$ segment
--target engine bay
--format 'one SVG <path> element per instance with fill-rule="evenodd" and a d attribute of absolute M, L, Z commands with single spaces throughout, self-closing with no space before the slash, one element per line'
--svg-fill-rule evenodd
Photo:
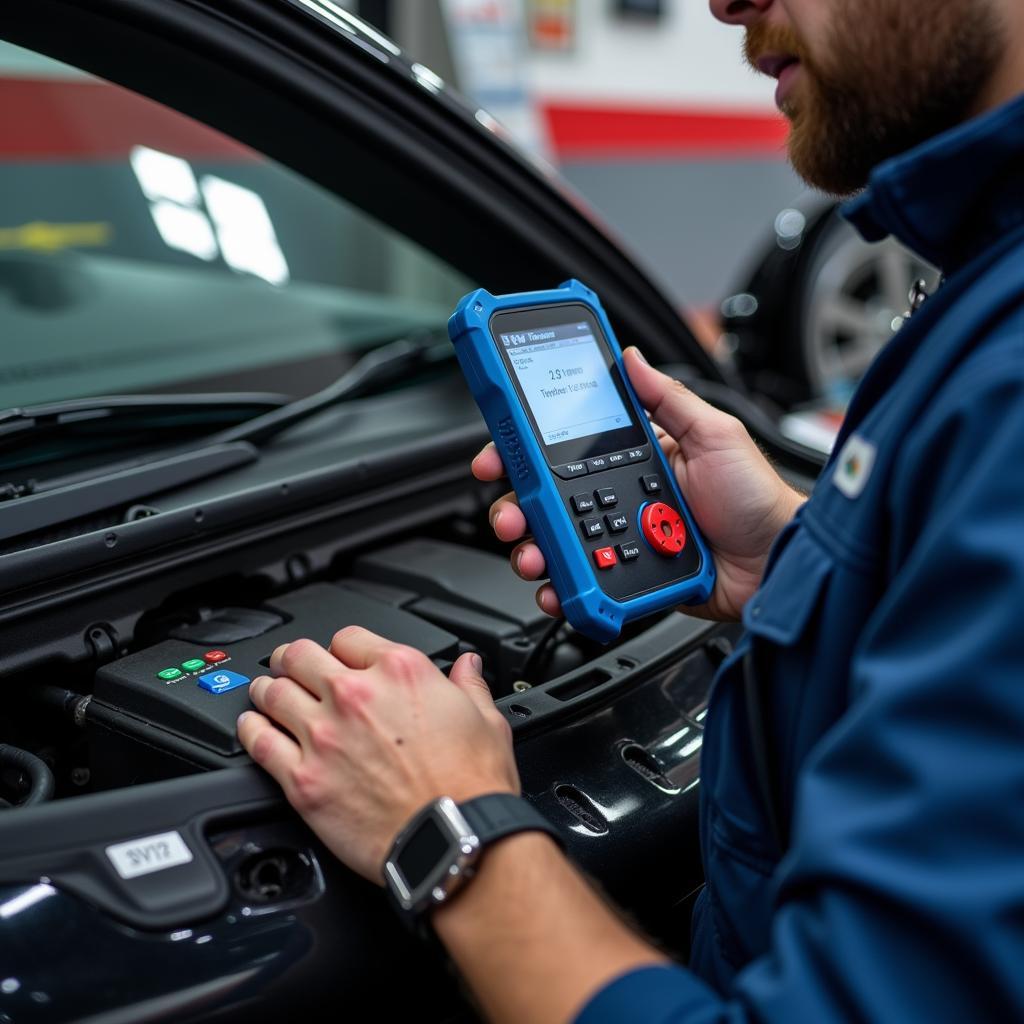
<path fill-rule="evenodd" d="M 337 628 L 354 624 L 422 651 L 445 673 L 459 655 L 472 650 L 483 656 L 494 695 L 509 696 L 551 624 L 537 607 L 530 586 L 518 585 L 501 556 L 440 540 L 417 538 L 358 557 L 351 574 L 330 582 L 315 582 L 275 596 L 253 606 L 197 607 L 164 614 L 146 625 L 143 633 L 153 642 L 98 669 L 92 697 L 50 694 L 54 702 L 68 707 L 71 719 L 82 721 L 90 739 L 90 780 L 104 788 L 116 786 L 123 765 L 131 763 L 137 781 L 172 777 L 190 771 L 238 766 L 248 761 L 238 741 L 234 725 L 239 714 L 251 706 L 246 684 L 268 670 L 269 656 L 277 646 L 307 636 L 327 647 Z M 551 661 L 565 668 L 584 659 L 581 646 L 564 641 L 551 651 Z"/>
<path fill-rule="evenodd" d="M 247 683 L 267 671 L 270 655 L 277 646 L 305 636 L 327 646 L 337 629 L 355 624 L 420 650 L 445 673 L 458 656 L 471 650 L 483 656 L 485 680 L 516 730 L 530 729 L 648 668 L 647 657 L 621 653 L 651 632 L 659 618 L 630 627 L 616 645 L 603 648 L 541 612 L 534 599 L 536 585 L 519 580 L 510 570 L 505 552 L 492 549 L 479 510 L 472 516 L 456 515 L 421 533 L 362 550 L 342 560 L 343 572 L 330 572 L 338 559 L 326 558 L 327 572 L 313 573 L 314 553 L 290 554 L 283 563 L 292 567 L 278 586 L 267 572 L 199 583 L 167 596 L 157 606 L 133 608 L 130 638 L 123 635 L 124 623 L 90 622 L 81 632 L 86 658 L 64 660 L 57 670 L 23 672 L 8 678 L 9 710 L 0 720 L 0 741 L 33 754 L 53 772 L 56 799 L 251 763 L 236 738 L 236 717 L 250 706 Z M 3 796 L 16 808 L 30 780 L 10 768 L 3 773 Z M 677 636 L 690 641 L 706 627 L 669 612 Z M 714 665 L 709 661 L 686 709 L 698 714 Z M 643 770 L 660 775 L 661 768 L 648 764 Z"/>
<path fill-rule="evenodd" d="M 147 990 L 145 963 L 153 945 L 191 977 L 215 979 L 225 967 L 176 937 L 193 934 L 254 959 L 300 946 L 313 934 L 334 965 L 310 984 L 309 999 L 334 984 L 351 994 L 380 989 L 395 955 L 419 971 L 435 1005 L 457 997 L 427 971 L 379 900 L 379 892 L 346 872 L 296 817 L 266 774 L 252 764 L 236 738 L 236 717 L 249 706 L 247 682 L 265 671 L 274 648 L 304 636 L 326 645 L 342 626 L 357 624 L 424 652 L 444 672 L 462 652 L 479 652 L 496 706 L 511 726 L 524 797 L 562 833 L 573 860 L 663 946 L 686 956 L 691 903 L 702 877 L 697 839 L 700 756 L 709 687 L 738 630 L 668 611 L 631 623 L 613 644 L 599 645 L 539 611 L 534 584 L 518 579 L 489 524 L 488 509 L 504 488 L 474 481 L 467 468 L 486 436 L 444 378 L 429 386 L 358 401 L 264 450 L 258 462 L 151 497 L 143 514 L 129 506 L 17 541 L 0 580 L 0 680 L 6 699 L 0 718 L 0 741 L 34 759 L 52 779 L 42 787 L 21 764 L 0 766 L 1 887 L 12 900 L 45 877 L 58 895 L 48 906 L 66 925 L 67 943 L 101 942 L 110 953 L 101 968 L 128 1003 Z M 139 857 L 176 834 L 196 853 L 191 862 L 134 878 L 120 874 L 113 853 Z M 280 1006 L 292 1006 L 296 987 L 281 984 Z"/>

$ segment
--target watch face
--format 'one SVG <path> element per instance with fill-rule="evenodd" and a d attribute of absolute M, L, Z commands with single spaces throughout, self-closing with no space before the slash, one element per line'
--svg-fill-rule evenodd
<path fill-rule="evenodd" d="M 448 852 L 451 844 L 451 837 L 443 832 L 435 818 L 425 818 L 396 858 L 396 862 L 409 890 L 418 889 L 424 883 Z"/>
<path fill-rule="evenodd" d="M 443 901 L 460 883 L 478 855 L 480 842 L 453 801 L 447 797 L 442 797 L 422 810 L 398 838 L 384 866 L 385 880 L 403 910 L 418 913 L 430 906 Z"/>

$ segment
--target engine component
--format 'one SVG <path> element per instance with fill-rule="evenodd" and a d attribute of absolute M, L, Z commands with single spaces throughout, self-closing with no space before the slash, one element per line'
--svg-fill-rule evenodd
<path fill-rule="evenodd" d="M 553 621 L 537 607 L 535 596 L 536 585 L 518 579 L 510 572 L 506 559 L 490 553 L 438 540 L 415 539 L 364 556 L 355 563 L 355 578 L 345 583 L 371 595 L 382 596 L 381 585 L 388 586 L 392 600 L 414 614 L 456 634 L 480 651 L 499 695 L 511 692 L 512 684 L 523 676 L 524 668 L 538 641 Z"/>
<path fill-rule="evenodd" d="M 121 772 L 124 764 L 141 765 L 144 778 L 181 773 L 184 763 L 198 769 L 237 765 L 243 753 L 236 734 L 236 718 L 250 706 L 247 684 L 256 676 L 265 673 L 271 653 L 279 645 L 307 636 L 327 645 L 337 629 L 353 623 L 421 650 L 445 670 L 460 651 L 459 638 L 406 611 L 328 583 L 316 583 L 275 599 L 259 612 L 276 618 L 279 624 L 258 636 L 219 646 L 173 638 L 103 666 L 97 674 L 94 693 L 86 712 L 87 726 L 94 732 L 93 755 L 94 776 L 111 778 Z M 126 757 L 125 744 L 131 745 L 130 758 Z"/>
<path fill-rule="evenodd" d="M 262 609 L 228 607 L 217 609 L 202 609 L 199 614 L 199 622 L 180 624 L 168 631 L 168 635 L 173 638 L 201 644 L 228 644 L 260 636 L 283 624 L 285 620 L 280 614 Z"/>
<path fill-rule="evenodd" d="M 44 802 L 52 797 L 54 790 L 54 778 L 50 769 L 42 759 L 27 751 L 5 744 L 0 744 L 0 770 L 12 769 L 28 779 L 28 790 L 26 794 L 14 802 L 0 800 L 0 806 L 9 807 L 23 807 Z"/>

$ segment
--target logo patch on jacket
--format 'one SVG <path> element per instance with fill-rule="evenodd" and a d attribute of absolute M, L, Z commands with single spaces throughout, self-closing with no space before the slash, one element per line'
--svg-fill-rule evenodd
<path fill-rule="evenodd" d="M 855 433 L 846 442 L 838 457 L 833 474 L 833 483 L 847 498 L 854 499 L 860 496 L 866 486 L 876 459 L 877 447 Z"/>

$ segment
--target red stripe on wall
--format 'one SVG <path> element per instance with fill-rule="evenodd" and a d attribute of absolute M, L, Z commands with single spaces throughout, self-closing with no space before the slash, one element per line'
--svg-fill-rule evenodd
<path fill-rule="evenodd" d="M 0 78 L 0 159 L 34 161 L 124 159 L 134 146 L 142 145 L 188 158 L 226 158 L 234 161 L 254 159 L 258 156 L 247 147 L 167 107 L 112 84 L 88 81 Z"/>
<path fill-rule="evenodd" d="M 123 160 L 135 145 L 143 145 L 188 158 L 259 159 L 254 151 L 217 131 L 131 91 L 105 82 L 0 77 L 0 160 Z M 788 130 L 785 120 L 771 113 L 554 103 L 543 106 L 554 151 L 561 160 L 783 157 Z"/>
<path fill-rule="evenodd" d="M 722 110 L 676 110 L 613 106 L 576 105 L 552 103 L 543 107 L 554 151 L 561 160 L 681 158 L 783 158 L 789 125 L 779 114 Z"/>

